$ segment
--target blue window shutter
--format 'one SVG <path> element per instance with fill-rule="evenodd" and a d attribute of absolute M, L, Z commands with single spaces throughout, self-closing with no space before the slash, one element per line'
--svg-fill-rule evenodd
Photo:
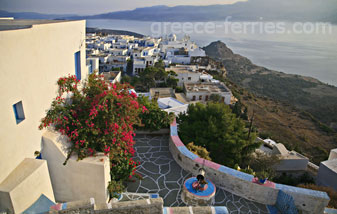
<path fill-rule="evenodd" d="M 75 53 L 75 72 L 77 79 L 77 80 L 81 80 L 81 64 L 80 55 L 80 51 L 79 51 Z"/>
<path fill-rule="evenodd" d="M 13 106 L 13 108 L 16 120 L 20 119 L 19 118 L 17 110 L 17 107 L 15 103 Z"/>
<path fill-rule="evenodd" d="M 22 101 L 19 102 L 13 105 L 13 110 L 15 115 L 16 123 L 18 124 L 24 120 L 25 118 L 22 102 Z"/>

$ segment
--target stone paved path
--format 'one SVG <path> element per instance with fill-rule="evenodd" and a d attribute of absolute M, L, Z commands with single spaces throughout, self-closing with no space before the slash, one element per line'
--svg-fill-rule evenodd
<path fill-rule="evenodd" d="M 141 165 L 137 167 L 137 172 L 142 175 L 144 179 L 128 183 L 127 192 L 148 193 L 158 193 L 164 200 L 164 206 L 172 207 L 173 206 L 185 206 L 180 197 L 183 183 L 185 179 L 191 177 L 191 174 L 185 171 L 175 162 L 170 153 L 168 145 L 169 141 L 169 135 L 160 136 L 150 135 L 137 135 L 135 139 L 136 143 L 135 147 L 136 153 L 135 160 L 141 162 Z M 268 212 L 265 205 L 260 204 L 244 199 L 217 187 L 217 190 L 215 198 L 215 206 L 226 206 L 230 212 L 230 214 L 267 214 Z"/>

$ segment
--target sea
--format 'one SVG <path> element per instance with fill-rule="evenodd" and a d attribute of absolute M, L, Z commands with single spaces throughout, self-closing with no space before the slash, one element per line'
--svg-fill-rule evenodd
<path fill-rule="evenodd" d="M 233 22 L 229 21 L 219 22 L 156 22 L 103 19 L 95 19 L 91 20 L 87 20 L 87 27 L 93 27 L 105 29 L 125 30 L 156 37 L 168 35 L 174 32 L 180 40 L 187 34 L 190 36 L 191 40 L 196 42 L 200 47 L 206 46 L 212 42 L 219 40 L 223 42 L 236 53 L 246 57 L 256 64 L 270 69 L 287 73 L 313 77 L 327 84 L 337 86 L 337 25 L 333 25 L 328 23 L 313 23 L 265 22 L 262 20 L 258 22 Z"/>

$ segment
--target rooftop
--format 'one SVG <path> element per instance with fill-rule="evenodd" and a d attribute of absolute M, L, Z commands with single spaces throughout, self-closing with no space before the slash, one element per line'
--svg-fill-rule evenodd
<path fill-rule="evenodd" d="M 53 23 L 70 22 L 70 20 L 35 20 L 13 19 L 0 19 L 0 31 L 11 30 L 23 29 L 30 28 L 34 25 L 49 24 Z"/>
<path fill-rule="evenodd" d="M 329 168 L 331 170 L 335 172 L 336 174 L 337 172 L 337 159 L 332 159 L 334 160 L 328 160 L 320 163 L 322 164 Z"/>
<path fill-rule="evenodd" d="M 174 92 L 172 88 L 151 88 L 150 91 L 151 97 L 155 98 L 155 97 L 159 98 L 170 97 L 175 97 L 175 96 Z"/>
<path fill-rule="evenodd" d="M 185 104 L 171 97 L 166 97 L 164 98 L 160 98 L 157 100 L 158 104 L 161 109 L 166 109 L 174 107 L 178 107 L 183 105 Z"/>
<path fill-rule="evenodd" d="M 168 68 L 165 68 L 166 71 L 173 71 L 178 74 L 179 73 L 195 73 L 192 71 L 187 69 L 187 67 L 172 67 L 172 66 Z"/>
<path fill-rule="evenodd" d="M 184 85 L 185 89 L 189 92 L 207 92 L 214 93 L 229 92 L 229 89 L 223 84 L 208 83 L 204 82 L 199 82 L 201 83 L 184 83 Z"/>

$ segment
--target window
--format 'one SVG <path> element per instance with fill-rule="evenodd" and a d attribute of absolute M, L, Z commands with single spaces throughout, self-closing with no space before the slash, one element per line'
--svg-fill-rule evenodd
<path fill-rule="evenodd" d="M 193 96 L 192 101 L 195 101 L 196 100 L 196 96 Z"/>
<path fill-rule="evenodd" d="M 205 100 L 206 101 L 208 101 L 208 95 L 206 95 Z"/>
<path fill-rule="evenodd" d="M 80 55 L 80 51 L 79 51 L 75 53 L 75 74 L 77 78 L 77 80 L 81 80 L 81 66 Z"/>
<path fill-rule="evenodd" d="M 202 95 L 200 95 L 199 98 L 199 100 L 202 100 Z"/>
<path fill-rule="evenodd" d="M 24 112 L 23 109 L 22 101 L 19 102 L 13 105 L 13 110 L 15 115 L 16 123 L 18 124 L 24 120 L 25 118 Z"/>
<path fill-rule="evenodd" d="M 89 62 L 89 74 L 92 74 L 93 72 L 93 61 L 91 60 L 89 60 L 90 64 Z"/>
<path fill-rule="evenodd" d="M 188 80 L 191 80 L 191 77 L 188 77 Z"/>

